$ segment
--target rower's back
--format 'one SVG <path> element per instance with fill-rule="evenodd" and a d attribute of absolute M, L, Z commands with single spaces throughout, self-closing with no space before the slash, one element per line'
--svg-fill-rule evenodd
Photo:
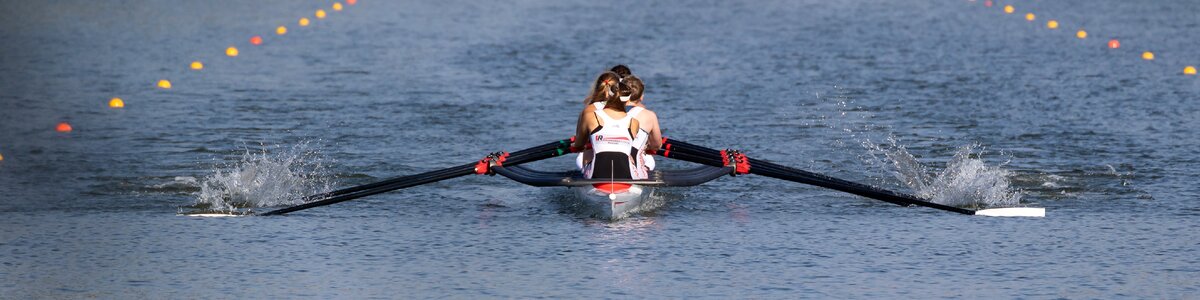
<path fill-rule="evenodd" d="M 637 125 L 633 115 L 621 111 L 609 109 L 598 109 L 594 112 L 599 125 L 593 129 L 589 137 L 593 150 L 594 156 L 584 168 L 584 174 L 585 178 L 600 179 L 629 180 L 634 179 L 644 179 L 649 176 L 644 169 L 638 167 L 634 157 L 639 152 L 635 144 L 635 136 L 631 133 L 636 131 L 633 127 Z"/>

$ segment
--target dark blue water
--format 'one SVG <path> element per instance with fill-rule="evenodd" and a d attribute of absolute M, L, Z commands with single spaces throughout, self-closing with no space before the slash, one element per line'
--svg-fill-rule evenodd
<path fill-rule="evenodd" d="M 72 1 L 0 2 L 0 156 L 0 298 L 470 298 L 514 297 L 595 298 L 1191 298 L 1200 292 L 1200 248 L 1196 145 L 1200 138 L 1200 78 L 1182 75 L 1183 66 L 1200 64 L 1196 1 L 1072 1 L 997 2 L 992 9 L 971 1 L 596 2 L 522 1 L 512 3 L 364 1 L 337 12 L 325 1 Z M 467 163 L 496 150 L 515 150 L 568 137 L 592 76 L 615 63 L 626 63 L 648 83 L 647 104 L 658 112 L 667 136 L 714 147 L 744 149 L 753 157 L 902 191 L 974 200 L 1015 195 L 1023 206 L 1047 207 L 1047 218 L 984 218 L 911 208 L 758 176 L 727 177 L 696 188 L 664 190 L 658 210 L 611 223 L 574 213 L 567 191 L 522 186 L 499 177 L 467 177 L 276 217 L 198 218 L 175 215 L 207 205 L 206 197 L 242 196 L 253 210 L 279 206 L 298 194 Z M 920 174 L 933 188 L 913 189 L 903 174 Z M 541 169 L 568 169 L 568 158 L 535 163 Z M 106 108 L 110 97 L 124 98 L 124 109 Z M 52 131 L 63 120 L 74 125 L 71 134 Z M 172 80 L 173 90 L 155 89 L 158 79 Z M 222 55 L 229 45 L 242 50 L 236 59 Z M 193 59 L 206 63 L 202 72 L 186 69 Z M 264 46 L 249 45 L 251 35 L 264 35 Z M 1122 49 L 1106 49 L 1110 38 L 1120 38 Z M 311 17 L 318 7 L 330 12 L 325 20 Z M 308 28 L 295 25 L 305 15 L 314 21 Z M 1141 51 L 1153 51 L 1158 59 L 1143 61 Z M 1045 29 L 1050 18 L 1062 23 L 1057 30 Z M 1073 36 L 1081 27 L 1090 33 L 1083 41 Z M 282 24 L 290 31 L 283 37 L 272 34 Z M 1017 14 L 1003 14 L 1005 4 L 1015 5 Z"/>

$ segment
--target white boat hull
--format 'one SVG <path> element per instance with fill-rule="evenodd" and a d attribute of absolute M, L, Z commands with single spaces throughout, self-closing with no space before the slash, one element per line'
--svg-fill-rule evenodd
<path fill-rule="evenodd" d="M 612 220 L 616 220 L 624 218 L 639 211 L 645 201 L 652 193 L 652 188 L 635 185 L 630 185 L 627 189 L 615 190 L 601 187 L 589 186 L 578 186 L 572 188 L 586 207 L 588 212 L 594 217 Z"/>

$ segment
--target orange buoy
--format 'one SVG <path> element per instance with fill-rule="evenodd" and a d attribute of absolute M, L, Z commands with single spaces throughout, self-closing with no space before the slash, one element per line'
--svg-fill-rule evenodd
<path fill-rule="evenodd" d="M 298 21 L 298 25 L 302 27 L 308 26 L 310 24 L 310 20 L 307 18 L 302 18 Z"/>
<path fill-rule="evenodd" d="M 1186 75 L 1195 75 L 1197 74 L 1197 70 L 1196 67 L 1192 66 L 1186 66 L 1184 69 L 1183 73 Z"/>
<path fill-rule="evenodd" d="M 190 68 L 194 70 L 202 70 L 204 66 L 203 65 L 200 61 L 194 61 L 190 64 Z"/>
<path fill-rule="evenodd" d="M 235 57 L 239 55 L 239 52 L 237 48 L 232 46 L 231 46 L 226 49 L 226 55 L 230 57 Z"/>
<path fill-rule="evenodd" d="M 348 5 L 355 5 L 357 2 L 357 0 L 348 0 L 346 1 Z"/>
<path fill-rule="evenodd" d="M 262 37 L 257 35 L 250 38 L 250 43 L 254 45 L 261 45 L 263 41 Z"/>
<path fill-rule="evenodd" d="M 279 35 L 285 35 L 287 32 L 287 28 L 284 26 L 280 26 L 276 28 L 276 34 Z"/>
<path fill-rule="evenodd" d="M 122 99 L 114 97 L 110 100 L 108 104 L 110 108 L 122 108 L 124 107 L 124 103 Z"/>
<path fill-rule="evenodd" d="M 326 13 L 324 10 L 320 9 L 318 9 L 315 13 L 315 17 L 319 19 L 322 19 L 326 17 Z"/>
<path fill-rule="evenodd" d="M 335 11 L 340 11 L 343 9 L 343 5 L 339 2 L 336 2 L 332 5 L 332 9 Z"/>
<path fill-rule="evenodd" d="M 71 132 L 73 129 L 69 123 L 65 122 L 62 122 L 58 123 L 55 129 L 58 132 Z"/>
<path fill-rule="evenodd" d="M 3 155 L 0 155 L 0 161 L 3 161 L 4 158 Z"/>
<path fill-rule="evenodd" d="M 167 80 L 163 79 L 157 82 L 157 87 L 161 88 L 162 89 L 171 89 L 172 87 L 171 82 Z"/>
<path fill-rule="evenodd" d="M 1047 22 L 1047 27 L 1050 29 L 1057 29 L 1059 25 L 1059 23 L 1055 20 L 1051 20 Z"/>
<path fill-rule="evenodd" d="M 1120 43 L 1117 39 L 1113 39 L 1108 42 L 1108 47 L 1112 49 L 1116 49 L 1120 48 Z"/>
<path fill-rule="evenodd" d="M 1011 14 L 1014 13 L 1015 9 L 1012 5 L 1006 5 L 1004 8 L 1004 12 L 1007 14 Z"/>
<path fill-rule="evenodd" d="M 1031 13 L 1027 13 L 1025 16 L 1025 19 L 1028 21 L 1034 21 L 1036 18 L 1035 14 Z"/>
<path fill-rule="evenodd" d="M 1087 36 L 1088 35 L 1086 31 L 1081 29 L 1076 34 L 1079 39 L 1085 39 Z"/>
<path fill-rule="evenodd" d="M 1145 60 L 1154 60 L 1155 57 L 1153 53 L 1149 51 L 1145 51 L 1142 55 L 1142 58 Z"/>

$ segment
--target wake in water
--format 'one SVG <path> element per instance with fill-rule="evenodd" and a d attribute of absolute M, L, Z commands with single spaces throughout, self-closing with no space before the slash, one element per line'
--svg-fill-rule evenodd
<path fill-rule="evenodd" d="M 862 144 L 868 151 L 868 156 L 873 164 L 887 166 L 892 175 L 914 191 L 916 195 L 930 200 L 936 203 L 962 207 L 1013 207 L 1019 204 L 1021 197 L 1020 191 L 1012 188 L 1009 180 L 1010 172 L 1001 168 L 1003 164 L 992 166 L 981 160 L 985 152 L 977 143 L 960 147 L 940 172 L 933 172 L 930 167 L 920 162 L 892 137 L 888 137 L 886 145 L 864 140 Z"/>
<path fill-rule="evenodd" d="M 277 146 L 263 147 L 257 151 L 246 150 L 238 161 L 217 167 L 212 174 L 200 180 L 200 190 L 193 208 L 206 211 L 223 212 L 234 212 L 243 208 L 263 207 L 301 204 L 304 196 L 331 191 L 332 186 L 331 177 L 319 152 L 311 149 L 307 142 L 289 147 Z"/>

